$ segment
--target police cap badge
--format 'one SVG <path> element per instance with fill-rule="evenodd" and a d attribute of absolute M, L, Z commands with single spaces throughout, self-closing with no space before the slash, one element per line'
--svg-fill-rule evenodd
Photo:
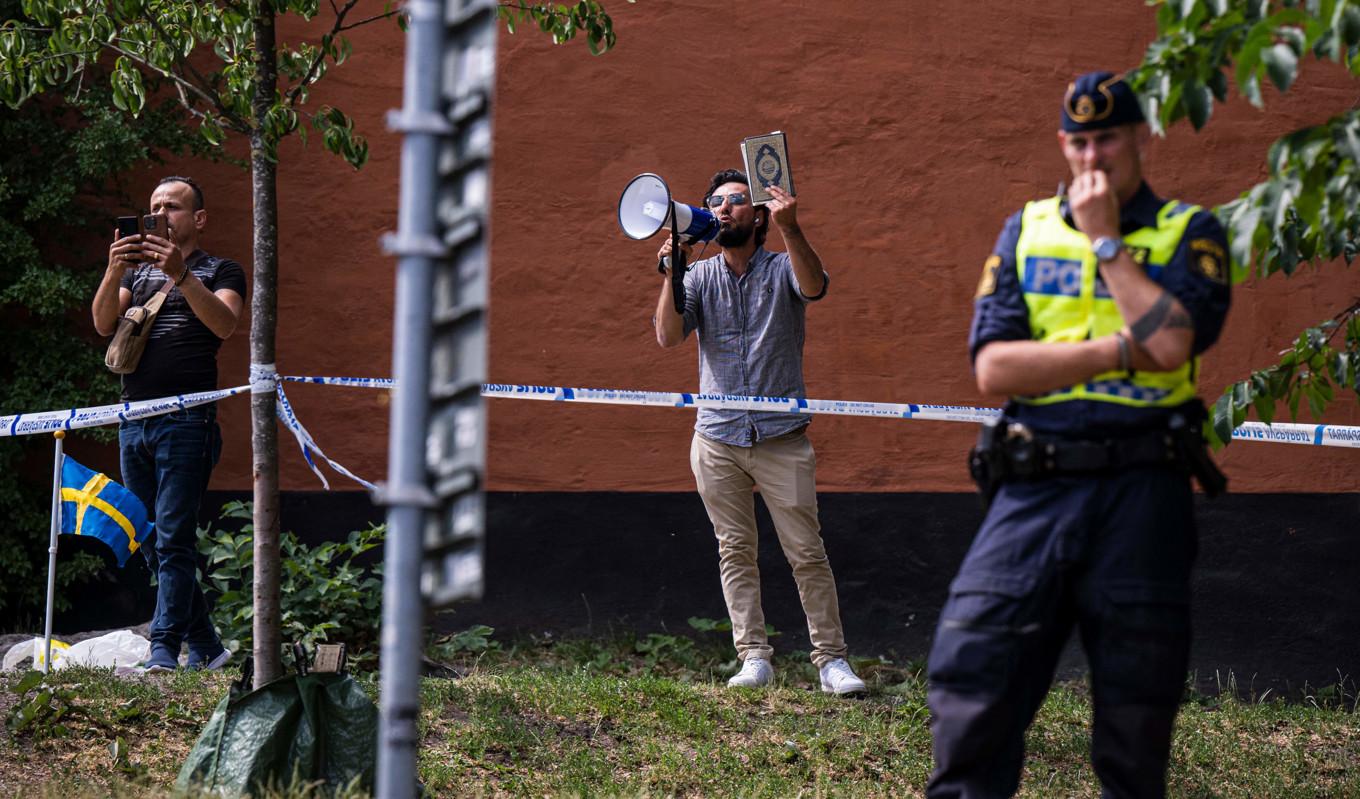
<path fill-rule="evenodd" d="M 1071 132 L 1096 130 L 1144 121 L 1144 116 L 1136 97 L 1122 76 L 1109 72 L 1091 72 L 1080 76 L 1068 86 L 1063 102 L 1061 121 L 1061 130 Z"/>

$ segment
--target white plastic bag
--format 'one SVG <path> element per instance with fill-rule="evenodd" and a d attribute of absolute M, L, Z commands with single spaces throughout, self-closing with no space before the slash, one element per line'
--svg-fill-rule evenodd
<path fill-rule="evenodd" d="M 44 639 L 39 637 L 26 642 L 22 642 L 11 647 L 4 657 L 0 669 L 6 672 L 20 668 L 41 670 L 45 652 Z M 52 651 L 53 669 L 60 668 L 69 645 L 54 638 L 51 642 Z"/>
<path fill-rule="evenodd" d="M 105 668 L 131 665 L 147 660 L 150 652 L 150 642 L 142 636 L 127 630 L 118 630 L 98 637 L 85 640 L 70 646 L 59 660 L 54 656 L 54 668 L 76 665 Z"/>

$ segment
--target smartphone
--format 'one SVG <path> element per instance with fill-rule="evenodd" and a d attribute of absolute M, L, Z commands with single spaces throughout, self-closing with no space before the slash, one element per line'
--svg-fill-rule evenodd
<path fill-rule="evenodd" d="M 166 239 L 170 239 L 168 221 L 168 217 L 162 214 L 146 214 L 141 217 L 141 227 L 140 231 L 142 234 L 153 235 Z"/>
<path fill-rule="evenodd" d="M 141 222 L 137 216 L 122 216 L 117 218 L 117 237 L 120 239 L 139 234 L 141 232 L 140 227 Z"/>

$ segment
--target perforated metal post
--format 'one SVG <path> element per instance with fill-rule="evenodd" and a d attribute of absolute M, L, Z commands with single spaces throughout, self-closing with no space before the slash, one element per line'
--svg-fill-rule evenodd
<path fill-rule="evenodd" d="M 411 0 L 402 110 L 389 116 L 389 126 L 404 133 L 398 232 L 384 240 L 385 249 L 398 257 L 393 366 L 396 379 L 389 444 L 389 478 L 379 498 L 389 507 L 385 559 L 381 665 L 380 744 L 376 790 L 379 799 L 413 799 L 416 788 L 420 673 L 427 608 L 481 595 L 484 510 L 485 419 L 479 390 L 486 377 L 487 250 L 492 91 L 494 87 L 496 0 Z"/>
<path fill-rule="evenodd" d="M 421 589 L 433 608 L 466 598 L 480 598 L 483 589 L 484 479 L 486 424 L 480 389 L 488 377 L 486 320 L 489 286 L 488 264 L 490 172 L 492 141 L 492 98 L 495 81 L 497 3 L 492 0 L 447 0 L 443 68 L 443 99 L 452 134 L 441 142 L 438 167 L 439 184 L 436 214 L 447 256 L 435 274 L 433 293 L 430 392 L 431 407 L 427 451 L 436 511 L 427 523 Z"/>

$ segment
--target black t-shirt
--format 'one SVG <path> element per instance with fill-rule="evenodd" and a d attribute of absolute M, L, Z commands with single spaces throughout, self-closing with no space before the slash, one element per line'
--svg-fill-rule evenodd
<path fill-rule="evenodd" d="M 135 371 L 122 377 L 122 397 L 124 401 L 144 400 L 217 389 L 217 371 L 216 356 L 222 341 L 198 319 L 178 288 L 171 288 L 150 331 L 145 350 Z M 246 298 L 246 280 L 243 268 L 236 262 L 207 255 L 200 249 L 189 255 L 188 265 L 198 279 L 211 291 L 229 289 Z M 144 305 L 168 278 L 155 266 L 144 265 L 126 271 L 120 285 L 132 291 L 132 306 Z"/>

